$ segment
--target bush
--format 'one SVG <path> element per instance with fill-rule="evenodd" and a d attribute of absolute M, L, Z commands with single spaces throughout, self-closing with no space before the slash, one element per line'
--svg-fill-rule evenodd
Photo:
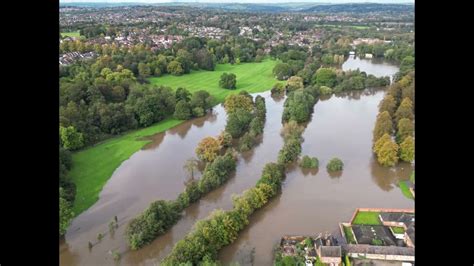
<path fill-rule="evenodd" d="M 199 142 L 198 146 L 195 151 L 198 158 L 201 160 L 208 162 L 212 162 L 217 156 L 221 148 L 220 144 L 218 140 L 212 137 L 206 137 Z"/>
<path fill-rule="evenodd" d="M 333 93 L 333 91 L 330 87 L 324 86 L 320 86 L 319 89 L 320 94 L 323 95 L 329 95 Z"/>
<path fill-rule="evenodd" d="M 218 141 L 221 147 L 227 148 L 232 146 L 232 141 L 233 139 L 231 134 L 225 131 L 222 131 L 220 135 L 217 137 Z"/>
<path fill-rule="evenodd" d="M 241 138 L 239 144 L 239 149 L 242 153 L 243 152 L 250 150 L 255 144 L 255 140 L 254 139 L 249 132 L 246 132 Z"/>
<path fill-rule="evenodd" d="M 147 210 L 139 216 L 131 220 L 127 227 L 125 232 L 128 243 L 133 251 L 151 242 L 157 236 L 163 233 L 174 224 L 180 216 L 181 210 L 174 209 L 172 203 L 162 200 L 154 201 Z"/>
<path fill-rule="evenodd" d="M 315 157 L 310 157 L 306 155 L 304 155 L 300 163 L 300 167 L 305 168 L 318 168 L 319 166 L 319 162 L 317 158 Z"/>
<path fill-rule="evenodd" d="M 271 94 L 274 95 L 283 95 L 285 92 L 285 86 L 281 83 L 276 83 L 272 88 L 271 90 Z"/>
<path fill-rule="evenodd" d="M 199 107 L 194 107 L 196 108 L 193 108 L 192 112 L 193 116 L 197 117 L 201 117 L 205 115 L 205 112 L 203 108 Z"/>
<path fill-rule="evenodd" d="M 334 158 L 330 160 L 330 161 L 327 165 L 327 170 L 330 171 L 339 171 L 343 170 L 343 161 L 338 158 Z"/>
<path fill-rule="evenodd" d="M 260 118 L 258 117 L 254 117 L 250 123 L 249 128 L 250 132 L 252 132 L 252 135 L 257 136 L 263 133 L 264 128 L 264 124 Z"/>
<path fill-rule="evenodd" d="M 297 123 L 297 122 L 292 120 L 287 123 L 285 123 L 281 131 L 281 134 L 286 142 L 289 138 L 300 138 L 303 132 L 304 128 Z"/>
<path fill-rule="evenodd" d="M 285 165 L 289 164 L 293 162 L 297 159 L 301 152 L 301 140 L 294 138 L 289 138 L 285 143 L 283 147 L 279 152 L 278 159 L 278 163 Z"/>
<path fill-rule="evenodd" d="M 186 101 L 184 100 L 180 100 L 176 105 L 174 115 L 175 118 L 181 120 L 187 120 L 191 118 L 193 114 L 192 113 L 190 104 Z"/>

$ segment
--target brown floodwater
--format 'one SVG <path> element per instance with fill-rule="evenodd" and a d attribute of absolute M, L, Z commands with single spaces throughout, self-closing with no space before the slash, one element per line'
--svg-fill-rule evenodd
<path fill-rule="evenodd" d="M 231 196 L 254 186 L 264 165 L 269 162 L 276 160 L 278 151 L 283 144 L 280 134 L 282 113 L 284 100 L 270 97 L 270 92 L 258 93 L 266 99 L 267 117 L 263 134 L 256 147 L 240 156 L 235 173 L 224 185 L 206 195 L 199 201 L 186 209 L 181 220 L 166 233 L 147 246 L 137 251 L 130 251 L 124 239 L 125 226 L 131 219 L 145 209 L 152 201 L 160 199 L 175 199 L 184 188 L 184 184 L 190 177 L 182 167 L 187 159 L 195 156 L 194 150 L 200 140 L 207 136 L 217 136 L 225 127 L 226 115 L 222 105 L 216 106 L 212 113 L 203 118 L 193 119 L 163 133 L 150 137 L 152 141 L 141 150 L 134 154 L 117 169 L 104 187 L 97 202 L 89 209 L 75 218 L 60 246 L 60 265 L 115 265 L 109 250 L 117 250 L 121 255 L 120 265 L 154 265 L 167 255 L 175 243 L 184 237 L 191 229 L 195 222 L 206 217 L 216 208 L 228 209 L 232 208 Z M 108 223 L 116 215 L 118 216 L 119 227 L 112 235 L 108 233 Z M 97 233 L 102 233 L 106 236 L 98 244 Z M 96 245 L 89 251 L 88 240 Z M 200 172 L 194 175 L 199 178 Z"/>
<path fill-rule="evenodd" d="M 357 92 L 350 92 L 323 98 L 315 106 L 313 116 L 304 133 L 303 155 L 317 156 L 321 166 L 319 170 L 305 171 L 296 166 L 289 170 L 281 193 L 263 208 L 252 215 L 250 224 L 243 230 L 236 241 L 221 251 L 220 258 L 225 263 L 237 261 L 244 265 L 271 265 L 273 257 L 272 248 L 284 234 L 311 234 L 322 231 L 333 231 L 339 222 L 349 220 L 356 207 L 389 207 L 406 208 L 413 207 L 413 201 L 404 198 L 397 185 L 399 179 L 407 180 L 412 170 L 411 164 L 401 164 L 393 168 L 382 168 L 375 162 L 371 152 L 373 127 L 378 110 L 377 106 L 384 94 L 383 90 L 370 89 Z M 212 113 L 204 117 L 191 120 L 165 132 L 149 137 L 152 141 L 121 164 L 107 182 L 94 205 L 74 219 L 64 239 L 60 241 L 60 265 L 155 265 L 170 252 L 175 243 L 184 237 L 198 220 L 205 218 L 216 208 L 228 209 L 232 208 L 231 196 L 254 186 L 265 164 L 276 160 L 283 143 L 280 133 L 284 98 L 272 98 L 268 92 L 259 94 L 265 97 L 267 109 L 267 118 L 263 135 L 257 146 L 240 156 L 235 173 L 226 183 L 186 209 L 181 220 L 166 233 L 138 251 L 130 251 L 124 238 L 125 227 L 131 219 L 147 208 L 152 201 L 160 199 L 175 199 L 182 190 L 189 176 L 182 167 L 187 159 L 195 156 L 194 150 L 200 140 L 207 136 L 217 136 L 225 127 L 226 114 L 221 105 L 215 107 Z M 360 69 L 376 76 L 395 74 L 394 67 L 366 60 L 358 60 Z M 324 165 L 334 156 L 341 158 L 345 165 L 343 172 L 328 175 Z M 114 216 L 118 216 L 119 226 L 112 235 L 108 231 L 108 224 Z M 121 254 L 121 260 L 115 264 L 110 253 L 113 249 Z M 96 237 L 101 232 L 105 237 L 99 242 Z M 94 245 L 92 249 L 87 248 L 90 240 Z M 196 173 L 194 177 L 199 178 L 200 173 Z M 379 68 L 374 67 L 369 64 L 376 64 Z M 343 67 L 347 69 L 347 61 Z"/>
<path fill-rule="evenodd" d="M 302 155 L 317 156 L 321 167 L 315 171 L 304 171 L 297 167 L 293 167 L 288 171 L 281 193 L 268 204 L 251 216 L 250 223 L 239 235 L 238 240 L 220 251 L 220 260 L 226 264 L 237 261 L 242 265 L 260 265 L 271 265 L 273 260 L 273 249 L 283 235 L 289 234 L 302 235 L 313 235 L 319 232 L 332 232 L 336 230 L 339 222 L 349 221 L 355 209 L 361 207 L 414 208 L 414 202 L 404 197 L 397 186 L 399 180 L 407 180 L 413 168 L 410 164 L 403 163 L 394 168 L 385 168 L 378 165 L 371 152 L 372 140 L 372 132 L 378 110 L 378 105 L 384 94 L 383 90 L 369 89 L 362 92 L 352 92 L 333 96 L 328 99 L 320 101 L 315 105 L 312 119 L 303 133 Z M 329 174 L 325 167 L 329 160 L 334 157 L 340 157 L 344 163 L 344 171 Z"/>

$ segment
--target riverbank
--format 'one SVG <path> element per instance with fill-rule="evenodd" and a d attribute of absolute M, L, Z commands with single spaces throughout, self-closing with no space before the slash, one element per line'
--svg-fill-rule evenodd
<path fill-rule="evenodd" d="M 86 210 L 96 202 L 103 187 L 118 166 L 150 141 L 141 138 L 166 131 L 184 122 L 185 121 L 169 118 L 152 126 L 134 131 L 109 139 L 80 151 L 73 153 L 72 157 L 73 163 L 70 176 L 76 185 L 76 198 L 74 203 L 73 210 L 76 216 Z M 277 61 L 268 59 L 260 63 L 245 63 L 237 65 L 223 64 L 217 65 L 215 71 L 197 71 L 181 76 L 165 76 L 150 79 L 152 84 L 169 86 L 173 88 L 183 87 L 192 92 L 199 90 L 207 90 L 216 100 L 216 104 L 222 103 L 227 95 L 245 90 L 251 93 L 262 92 L 270 89 L 277 81 L 272 74 L 272 70 Z M 237 77 L 237 90 L 227 90 L 218 87 L 219 77 L 224 72 L 235 73 Z"/>

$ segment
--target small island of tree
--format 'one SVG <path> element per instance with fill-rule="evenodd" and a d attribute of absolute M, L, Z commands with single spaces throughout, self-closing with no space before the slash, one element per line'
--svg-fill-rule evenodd
<path fill-rule="evenodd" d="M 343 165 L 344 165 L 341 159 L 337 158 L 334 158 L 330 160 L 326 167 L 328 171 L 332 172 L 335 171 L 339 171 L 343 170 Z"/>

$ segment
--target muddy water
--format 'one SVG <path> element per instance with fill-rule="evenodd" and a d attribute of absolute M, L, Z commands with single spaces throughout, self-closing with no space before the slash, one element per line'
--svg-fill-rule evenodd
<path fill-rule="evenodd" d="M 372 132 L 378 110 L 378 105 L 384 94 L 384 90 L 368 89 L 363 91 L 355 91 L 323 98 L 315 105 L 312 119 L 305 129 L 302 155 L 317 156 L 321 167 L 315 171 L 303 171 L 297 166 L 289 169 L 281 193 L 268 204 L 251 216 L 250 223 L 240 234 L 235 242 L 221 250 L 220 259 L 223 263 L 238 262 L 242 265 L 272 265 L 274 248 L 283 234 L 313 235 L 319 232 L 332 232 L 336 230 L 339 222 L 349 221 L 354 210 L 359 207 L 414 208 L 414 202 L 404 197 L 397 185 L 399 180 L 407 180 L 413 169 L 412 165 L 404 163 L 392 168 L 386 168 L 379 166 L 372 154 Z M 329 160 L 334 157 L 342 158 L 345 169 L 341 172 L 328 174 L 325 167 Z M 377 76 L 390 74 L 390 70 L 378 74 L 360 67 L 364 71 Z"/>
<path fill-rule="evenodd" d="M 283 143 L 280 134 L 283 99 L 273 99 L 268 92 L 259 94 L 265 97 L 267 109 L 267 118 L 263 135 L 254 149 L 241 155 L 237 165 L 235 175 L 222 186 L 204 197 L 198 202 L 187 208 L 181 220 L 166 234 L 158 238 L 151 244 L 137 251 L 130 251 L 124 240 L 124 230 L 129 220 L 141 212 L 153 201 L 159 199 L 174 199 L 184 188 L 184 183 L 189 177 L 182 167 L 186 159 L 195 156 L 194 150 L 200 140 L 207 136 L 217 136 L 225 126 L 226 115 L 221 105 L 214 108 L 213 113 L 205 117 L 186 122 L 164 133 L 151 137 L 152 142 L 133 155 L 116 170 L 101 192 L 99 201 L 75 219 L 67 232 L 65 240 L 60 243 L 60 265 L 115 265 L 109 250 L 115 250 L 121 253 L 120 265 L 151 265 L 156 264 L 169 253 L 174 244 L 188 233 L 196 221 L 207 217 L 211 211 L 217 208 L 229 209 L 232 207 L 231 196 L 255 185 L 263 166 L 268 162 L 276 160 L 278 151 Z M 108 223 L 116 215 L 118 216 L 119 227 L 112 235 L 108 233 Z M 104 233 L 105 237 L 98 243 L 97 233 Z M 88 248 L 88 240 L 95 245 L 90 251 Z"/>
<path fill-rule="evenodd" d="M 359 68 L 360 71 L 364 71 L 368 74 L 371 74 L 377 77 L 386 76 L 390 76 L 391 80 L 393 79 L 393 75 L 398 71 L 398 67 L 395 66 L 383 61 L 380 59 L 363 59 L 353 56 L 355 55 L 350 55 L 348 59 L 343 63 L 342 68 L 343 71 Z"/>

